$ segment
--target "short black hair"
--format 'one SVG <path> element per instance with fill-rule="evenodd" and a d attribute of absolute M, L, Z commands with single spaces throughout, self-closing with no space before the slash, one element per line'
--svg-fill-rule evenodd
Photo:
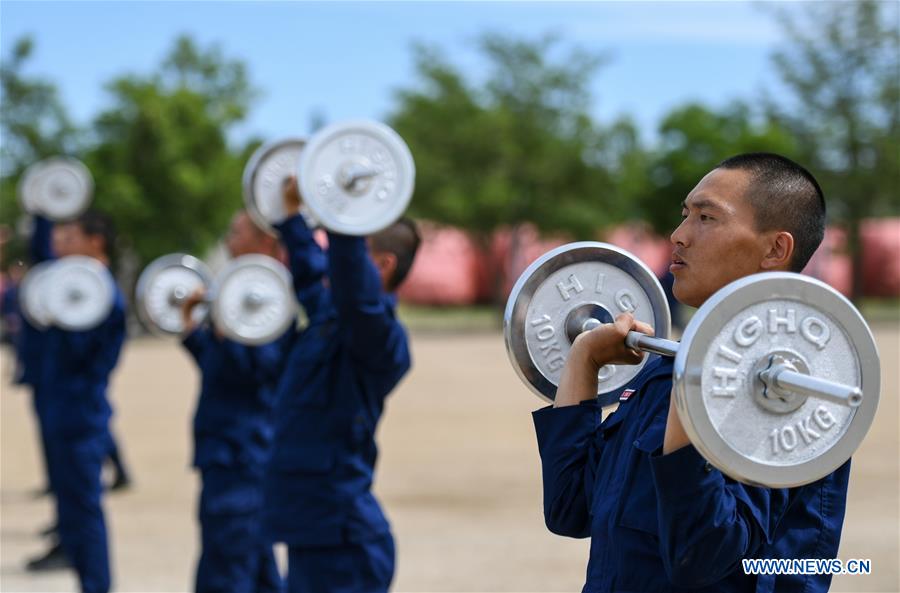
<path fill-rule="evenodd" d="M 397 260 L 397 265 L 393 275 L 388 283 L 387 290 L 391 292 L 397 289 L 406 278 L 411 268 L 418 249 L 421 242 L 421 238 L 415 222 L 408 218 L 403 217 L 384 229 L 375 233 L 370 236 L 372 251 L 388 252 L 394 254 Z"/>
<path fill-rule="evenodd" d="M 106 214 L 93 209 L 88 209 L 72 221 L 74 223 L 78 225 L 83 233 L 88 236 L 102 236 L 104 243 L 104 251 L 106 255 L 110 260 L 114 259 L 114 250 L 116 238 L 116 233 L 114 225 L 111 218 Z"/>
<path fill-rule="evenodd" d="M 764 152 L 738 154 L 719 163 L 717 169 L 734 169 L 746 171 L 751 175 L 747 198 L 754 210 L 757 229 L 761 231 L 782 230 L 789 232 L 794 238 L 794 252 L 790 266 L 792 271 L 801 272 L 823 240 L 825 227 L 826 210 L 824 196 L 820 186 L 812 174 L 802 166 L 781 155 Z"/>

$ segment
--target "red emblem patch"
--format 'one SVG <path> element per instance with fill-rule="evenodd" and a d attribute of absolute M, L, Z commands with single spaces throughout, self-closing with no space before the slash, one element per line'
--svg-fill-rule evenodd
<path fill-rule="evenodd" d="M 619 401 L 622 402 L 626 401 L 635 393 L 635 389 L 625 389 L 620 396 Z"/>

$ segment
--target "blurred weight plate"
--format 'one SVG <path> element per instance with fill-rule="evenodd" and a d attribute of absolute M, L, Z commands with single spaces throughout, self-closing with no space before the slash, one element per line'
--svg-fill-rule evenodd
<path fill-rule="evenodd" d="M 303 199 L 315 218 L 326 228 L 334 232 L 347 235 L 367 235 L 387 227 L 404 213 L 412 196 L 414 185 L 415 167 L 409 148 L 398 134 L 386 125 L 374 121 L 358 120 L 331 125 L 315 134 L 302 152 L 298 172 L 298 178 Z"/>

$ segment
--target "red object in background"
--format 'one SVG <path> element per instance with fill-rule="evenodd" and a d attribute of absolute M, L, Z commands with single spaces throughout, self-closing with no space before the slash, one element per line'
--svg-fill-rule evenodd
<path fill-rule="evenodd" d="M 483 264 L 483 259 L 474 241 L 464 231 L 451 227 L 444 227 L 425 222 L 419 222 L 419 231 L 423 239 L 409 275 L 398 291 L 399 297 L 405 302 L 418 304 L 441 305 L 461 305 L 474 303 L 479 295 L 479 279 L 484 275 L 479 269 Z"/>
<path fill-rule="evenodd" d="M 861 238 L 863 246 L 863 291 L 866 296 L 881 297 L 900 297 L 900 218 L 882 218 L 863 221 L 861 228 Z"/>
<path fill-rule="evenodd" d="M 846 296 L 850 295 L 852 284 L 852 263 L 850 258 L 846 253 L 846 232 L 842 229 L 834 227 L 827 227 L 823 241 L 802 272 L 821 280 Z"/>
<path fill-rule="evenodd" d="M 663 276 L 667 271 L 671 261 L 672 245 L 668 238 L 657 235 L 645 224 L 637 222 L 616 227 L 606 234 L 605 241 L 628 251 L 635 255 L 649 267 L 657 277 Z"/>
<path fill-rule="evenodd" d="M 459 229 L 422 222 L 420 226 L 423 242 L 410 275 L 399 291 L 401 299 L 409 303 L 436 305 L 462 305 L 489 301 L 497 289 L 505 297 L 526 267 L 546 252 L 569 241 L 563 237 L 541 237 L 533 225 L 518 226 L 515 239 L 517 244 L 515 259 L 511 258 L 513 229 L 503 229 L 494 233 L 488 245 L 483 246 Z M 864 294 L 868 296 L 900 297 L 900 218 L 868 219 L 862 224 Z M 852 282 L 850 258 L 846 254 L 846 233 L 840 228 L 828 227 L 822 244 L 803 272 L 822 280 L 845 295 L 849 295 Z M 672 250 L 668 238 L 655 235 L 643 223 L 633 223 L 614 228 L 606 234 L 604 240 L 632 252 L 643 261 L 658 275 L 665 274 Z"/>

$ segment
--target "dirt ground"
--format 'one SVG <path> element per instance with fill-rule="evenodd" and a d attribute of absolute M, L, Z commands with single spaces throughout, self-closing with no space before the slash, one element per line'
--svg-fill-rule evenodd
<path fill-rule="evenodd" d="M 399 551 L 395 591 L 578 591 L 582 587 L 589 542 L 553 536 L 542 523 L 539 462 L 529 413 L 542 405 L 518 381 L 507 360 L 500 334 L 441 335 L 428 333 L 413 335 L 414 370 L 391 397 L 379 435 L 381 450 L 376 489 L 392 521 Z M 198 480 L 188 466 L 191 416 L 197 387 L 197 374 L 187 356 L 173 342 L 147 338 L 129 342 L 114 378 L 112 392 L 117 410 L 114 427 L 136 482 L 132 490 L 106 497 L 115 585 L 118 591 L 185 591 L 190 589 L 199 542 L 194 516 Z M 848 510 L 839 558 L 872 559 L 872 575 L 835 577 L 832 591 L 900 591 L 898 532 L 900 528 L 900 478 L 898 474 L 900 414 L 898 410 L 900 332 L 895 324 L 874 326 L 884 370 L 880 409 L 872 430 L 854 459 Z M 41 481 L 36 456 L 35 425 L 27 392 L 9 385 L 10 358 L 4 354 L 0 430 L 0 587 L 4 591 L 77 591 L 75 577 L 65 572 L 36 577 L 22 571 L 25 559 L 45 548 L 36 532 L 50 521 L 50 501 L 31 496 Z"/>

